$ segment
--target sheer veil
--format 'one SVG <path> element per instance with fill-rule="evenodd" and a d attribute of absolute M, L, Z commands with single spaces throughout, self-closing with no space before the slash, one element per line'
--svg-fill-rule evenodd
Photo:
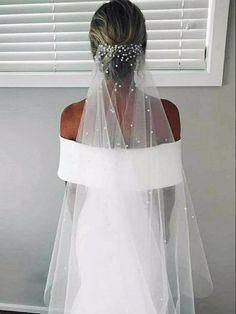
<path fill-rule="evenodd" d="M 60 138 L 60 160 L 58 176 L 67 182 L 44 294 L 44 300 L 49 314 L 60 313 L 73 313 L 73 307 L 81 286 L 81 277 L 84 270 L 83 256 L 80 252 L 80 237 L 77 230 L 85 237 L 92 230 L 83 224 L 83 218 L 88 207 L 88 199 L 94 198 L 93 204 L 97 204 L 95 213 L 99 212 L 99 216 L 91 214 L 91 225 L 99 226 L 99 232 L 106 234 L 104 226 L 108 226 L 110 238 L 104 237 L 104 242 L 114 239 L 111 257 L 109 251 L 103 252 L 103 247 L 95 240 L 91 244 L 94 249 L 87 264 L 94 262 L 97 268 L 101 260 L 95 253 L 99 249 L 104 259 L 102 265 L 107 265 L 104 257 L 116 259 L 118 267 L 106 271 L 117 275 L 122 283 L 123 297 L 118 300 L 119 304 L 125 304 L 126 313 L 139 314 L 194 314 L 194 297 L 207 297 L 212 291 L 212 283 L 187 182 L 182 164 L 181 151 L 182 139 L 175 141 L 171 128 L 151 72 L 145 70 L 145 54 L 140 44 L 114 45 L 100 44 L 94 59 L 92 77 L 81 119 L 76 141 Z M 91 303 L 101 289 L 100 273 L 91 272 L 91 282 L 93 279 L 93 289 L 90 296 Z M 108 292 L 107 299 L 111 299 L 119 294 L 115 287 Z M 92 312 L 81 309 L 81 314 L 100 314 L 99 310 Z M 115 314 L 120 312 L 109 313 L 104 310 L 102 314 Z M 102 276 L 107 283 L 106 273 Z"/>

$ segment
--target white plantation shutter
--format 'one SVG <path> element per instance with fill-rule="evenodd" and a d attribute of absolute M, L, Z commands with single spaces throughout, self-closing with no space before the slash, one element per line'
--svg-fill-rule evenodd
<path fill-rule="evenodd" d="M 1 0 L 0 5 L 0 72 L 66 72 L 91 71 L 93 62 L 88 35 L 91 19 L 96 9 L 103 3 L 108 1 L 74 0 L 75 1 L 62 0 Z M 180 69 L 187 70 L 202 70 L 206 68 L 206 62 L 205 58 L 207 41 L 208 13 L 209 0 L 136 0 L 132 1 L 139 6 L 145 16 L 148 35 L 148 41 L 146 57 L 146 68 L 153 70 L 176 70 Z"/>

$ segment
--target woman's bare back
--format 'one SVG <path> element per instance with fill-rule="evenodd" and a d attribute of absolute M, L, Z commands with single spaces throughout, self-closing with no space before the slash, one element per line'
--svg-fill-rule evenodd
<path fill-rule="evenodd" d="M 81 101 L 71 104 L 64 109 L 61 115 L 60 128 L 60 135 L 67 139 L 76 140 L 78 130 L 82 114 L 85 104 L 85 99 L 81 100 Z M 161 99 L 169 123 L 174 137 L 175 141 L 179 140 L 181 137 L 181 127 L 179 111 L 176 105 L 166 99 Z"/>

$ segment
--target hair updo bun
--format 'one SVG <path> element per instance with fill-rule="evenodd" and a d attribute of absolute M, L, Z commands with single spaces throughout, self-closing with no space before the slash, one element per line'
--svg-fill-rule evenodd
<path fill-rule="evenodd" d="M 95 58 L 95 60 L 99 61 L 100 70 L 104 72 L 106 79 L 112 79 L 116 81 L 125 77 L 134 70 L 141 68 L 136 64 L 138 60 L 138 65 L 142 65 L 144 60 L 143 55 L 144 57 L 142 46 L 141 44 L 128 44 L 130 45 L 124 44 L 120 45 L 114 44 L 116 45 L 99 44 Z M 141 57 L 137 60 L 138 55 Z"/>
<path fill-rule="evenodd" d="M 147 34 L 146 30 L 145 19 L 140 9 L 129 0 L 113 0 L 102 5 L 95 13 L 91 21 L 89 35 L 92 55 L 95 58 L 101 46 L 112 47 L 114 53 L 110 54 L 108 50 L 104 55 L 101 56 L 102 66 L 106 79 L 116 80 L 119 78 L 124 78 L 132 72 L 136 65 L 136 58 L 139 54 L 133 54 L 132 51 L 136 45 L 139 45 L 141 49 L 141 54 L 145 54 L 147 42 Z M 127 60 L 120 59 L 119 50 L 123 47 L 135 57 Z"/>

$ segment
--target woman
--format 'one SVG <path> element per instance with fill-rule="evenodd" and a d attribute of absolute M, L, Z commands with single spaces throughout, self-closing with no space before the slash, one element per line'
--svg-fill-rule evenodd
<path fill-rule="evenodd" d="M 139 8 L 130 1 L 116 0 L 103 4 L 95 13 L 91 22 L 89 35 L 94 62 L 92 77 L 86 100 L 68 106 L 62 113 L 60 131 L 60 159 L 58 176 L 67 183 L 45 291 L 45 303 L 49 304 L 49 313 L 92 314 L 194 314 L 194 294 L 198 297 L 207 296 L 212 290 L 212 284 L 181 160 L 180 119 L 178 109 L 173 103 L 159 98 L 157 90 L 148 74 L 144 71 L 147 36 L 144 17 Z"/>

